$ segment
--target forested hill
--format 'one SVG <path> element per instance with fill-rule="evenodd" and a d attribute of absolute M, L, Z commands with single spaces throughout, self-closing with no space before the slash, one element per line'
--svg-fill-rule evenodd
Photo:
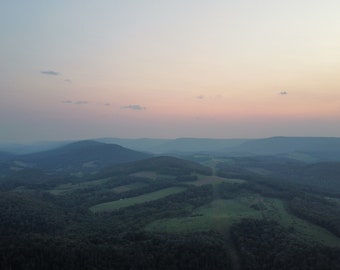
<path fill-rule="evenodd" d="M 246 141 L 246 139 L 224 139 L 202 138 L 187 138 L 165 139 L 153 139 L 149 138 L 135 139 L 106 138 L 105 138 L 97 138 L 96 141 L 108 143 L 118 144 L 128 148 L 146 152 L 150 152 L 158 154 L 171 153 L 182 153 L 205 152 L 218 152 L 222 149 L 233 147 L 235 147 Z"/>
<path fill-rule="evenodd" d="M 99 142 L 87 140 L 88 141 L 81 141 L 69 144 L 65 146 L 52 150 L 19 156 L 15 158 L 16 164 L 22 164 L 25 166 L 37 168 L 49 171 L 56 171 L 61 170 L 64 172 L 88 172 L 95 171 L 106 166 L 139 160 L 151 157 L 151 155 L 144 153 L 128 149 L 118 145 L 101 143 Z"/>
<path fill-rule="evenodd" d="M 16 155 L 7 152 L 1 151 L 0 152 L 0 161 L 7 160 L 12 158 Z"/>
<path fill-rule="evenodd" d="M 262 176 L 272 180 L 284 183 L 292 183 L 307 186 L 312 186 L 322 190 L 326 190 L 340 193 L 340 181 L 339 177 L 340 173 L 340 162 L 327 162 L 305 163 L 273 156 L 260 156 L 256 157 L 245 157 L 229 158 L 228 162 L 218 164 L 218 174 L 222 176 L 238 178 L 241 177 L 257 177 Z"/>
<path fill-rule="evenodd" d="M 158 157 L 154 157 L 147 159 L 125 164 L 117 166 L 114 166 L 103 169 L 100 173 L 103 176 L 109 176 L 113 174 L 128 173 L 132 173 L 142 171 L 153 171 L 161 174 L 176 175 L 188 175 L 192 173 L 197 173 L 205 175 L 212 175 L 212 169 L 197 163 L 186 160 L 168 156 L 160 156 Z"/>
<path fill-rule="evenodd" d="M 13 170 L 11 175 L 0 178 L 0 269 L 53 270 L 166 269 L 193 270 L 230 269 L 234 270 L 339 269 L 340 261 L 340 194 L 302 186 L 296 184 L 295 173 L 305 169 L 314 174 L 318 171 L 326 177 L 327 172 L 338 175 L 337 164 L 308 164 L 279 157 L 259 157 L 213 158 L 203 164 L 211 164 L 212 168 L 174 157 L 160 156 L 107 167 L 89 175 L 80 176 L 62 175 L 43 172 L 38 169 Z M 79 159 L 93 152 L 93 159 L 102 145 L 87 141 L 74 144 L 58 149 L 56 153 L 77 153 Z M 56 160 L 64 159 L 53 152 Z M 113 145 L 114 149 L 125 149 Z M 18 161 L 12 165 L 20 166 Z"/>

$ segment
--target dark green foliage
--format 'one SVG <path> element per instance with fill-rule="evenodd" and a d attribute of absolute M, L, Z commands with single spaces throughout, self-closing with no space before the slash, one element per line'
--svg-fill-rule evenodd
<path fill-rule="evenodd" d="M 297 197 L 290 201 L 289 205 L 289 209 L 296 215 L 302 218 L 306 219 L 327 229 L 336 235 L 340 238 L 340 207 L 337 203 L 333 203 L 329 201 L 315 197 L 309 196 L 305 196 L 301 198 Z"/>
<path fill-rule="evenodd" d="M 65 224 L 65 217 L 62 209 L 58 208 L 45 198 L 47 195 L 36 193 L 28 194 L 30 193 L 24 193 L 0 192 L 0 234 L 16 233 L 54 233 L 62 229 Z"/>
<path fill-rule="evenodd" d="M 175 176 L 189 175 L 193 173 L 208 175 L 212 174 L 211 168 L 189 161 L 172 157 L 165 156 L 161 156 L 135 162 L 119 166 L 115 166 L 104 170 L 99 174 L 102 177 L 116 175 L 124 175 L 133 173 L 141 171 L 154 171 L 160 174 Z"/>
<path fill-rule="evenodd" d="M 137 233 L 129 233 L 124 236 L 115 238 L 108 239 L 105 243 L 95 243 L 85 240 L 71 240 L 33 235 L 29 235 L 18 237 L 16 236 L 12 237 L 0 236 L 0 267 L 5 270 L 9 269 L 24 270 L 41 270 L 50 269 L 55 270 L 120 269 L 134 269 L 138 270 L 143 269 L 153 270 L 164 269 L 183 269 L 193 270 L 200 269 L 204 270 L 217 269 L 231 269 L 227 266 L 230 264 L 226 249 L 220 236 L 214 233 L 197 234 L 188 236 L 172 235 L 152 235 Z"/>
<path fill-rule="evenodd" d="M 292 170 L 286 173 L 287 177 L 307 165 L 290 161 L 284 158 L 272 159 L 267 157 L 246 159 L 240 158 L 231 159 L 218 167 L 220 175 L 244 179 L 248 182 L 193 186 L 186 184 L 197 179 L 196 174 L 210 175 L 212 172 L 210 168 L 188 161 L 170 157 L 159 157 L 108 168 L 98 174 L 80 178 L 51 174 L 31 168 L 11 173 L 2 179 L 0 197 L 0 269 L 10 270 L 17 269 L 33 270 L 48 269 L 104 269 L 231 269 L 231 255 L 228 237 L 215 232 L 188 234 L 166 234 L 146 233 L 145 229 L 148 225 L 161 220 L 172 218 L 193 218 L 192 214 L 200 207 L 209 205 L 215 199 L 237 200 L 243 196 L 265 197 L 278 198 L 289 206 L 289 210 L 296 215 L 321 226 L 338 235 L 339 226 L 338 200 L 325 197 L 328 193 L 284 182 L 270 174 L 259 174 L 256 169 L 262 169 L 266 172 Z M 231 234 L 238 251 L 238 260 L 245 269 L 338 269 L 340 255 L 338 249 L 302 242 L 293 237 L 293 230 L 289 232 L 277 224 L 266 220 L 245 220 L 232 227 Z M 138 204 L 114 211 L 92 214 L 88 208 L 100 203 L 132 197 L 174 186 L 186 187 L 185 191 L 156 200 Z M 49 194 L 48 190 L 57 191 L 61 183 L 71 188 L 64 192 Z M 133 173 L 149 171 L 151 177 L 140 177 Z M 136 188 L 124 188 L 116 192 L 117 188 L 131 185 Z"/>
<path fill-rule="evenodd" d="M 206 233 L 187 236 L 181 235 L 159 235 L 138 233 L 146 224 L 159 218 L 172 217 L 190 214 L 191 210 L 209 202 L 212 198 L 212 189 L 210 185 L 200 187 L 193 187 L 182 193 L 176 194 L 160 200 L 146 203 L 133 207 L 129 207 L 111 214 L 107 213 L 94 215 L 82 208 L 80 204 L 77 209 L 66 204 L 67 197 L 62 198 L 63 203 L 53 196 L 42 193 L 1 193 L 0 242 L 0 269 L 35 269 L 139 269 L 228 269 L 229 261 L 228 254 L 220 235 L 213 233 Z"/>
<path fill-rule="evenodd" d="M 9 171 L 6 176 L 0 178 L 0 190 L 5 191 L 12 190 L 18 187 L 29 189 L 40 190 L 52 189 L 54 186 L 73 181 L 76 182 L 80 180 L 75 177 L 59 175 L 54 175 L 48 174 L 38 169 L 30 168 L 26 168 L 18 171 Z"/>
<path fill-rule="evenodd" d="M 283 158 L 269 156 L 267 157 L 255 157 L 235 158 L 231 158 L 232 162 L 224 163 L 220 163 L 217 167 L 219 176 L 231 178 L 240 178 L 246 180 L 258 179 L 262 177 L 268 179 L 281 183 L 288 183 L 314 187 L 320 190 L 323 190 L 329 192 L 336 192 L 340 193 L 340 183 L 339 179 L 340 171 L 340 162 L 324 162 L 309 164 Z"/>
<path fill-rule="evenodd" d="M 111 213 L 104 213 L 96 214 L 96 220 L 102 220 L 102 225 L 98 225 L 98 222 L 92 224 L 98 229 L 98 226 L 102 226 L 100 230 L 105 231 L 109 234 L 115 234 L 123 232 L 128 229 L 133 230 L 137 230 L 143 227 L 147 224 L 158 219 L 176 217 L 187 216 L 191 214 L 192 210 L 210 202 L 213 198 L 213 191 L 211 186 L 203 186 L 199 187 L 192 187 L 181 193 L 171 195 L 165 198 L 160 199 L 156 201 L 151 201 L 141 204 L 124 208 Z"/>
<path fill-rule="evenodd" d="M 281 270 L 302 269 L 317 270 L 326 269 L 331 270 L 340 269 L 340 249 L 308 244 L 291 237 L 287 231 L 276 223 L 271 221 L 245 219 L 240 223 L 233 226 L 231 230 L 231 234 L 241 258 L 242 258 L 242 265 L 244 270 Z"/>

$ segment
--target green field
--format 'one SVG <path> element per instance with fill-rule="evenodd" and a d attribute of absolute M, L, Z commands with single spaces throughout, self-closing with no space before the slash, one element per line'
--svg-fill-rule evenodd
<path fill-rule="evenodd" d="M 172 187 L 153 192 L 130 198 L 117 200 L 115 201 L 99 204 L 90 207 L 90 210 L 95 213 L 96 212 L 114 211 L 120 208 L 127 207 L 133 205 L 155 200 L 174 194 L 182 192 L 187 189 L 181 187 Z"/>
<path fill-rule="evenodd" d="M 241 202 L 234 200 L 214 200 L 212 202 L 193 211 L 191 217 L 173 218 L 157 220 L 149 224 L 146 228 L 146 230 L 151 231 L 177 233 L 199 231 L 207 231 L 212 229 L 220 231 L 226 231 L 232 223 L 242 218 L 248 217 L 257 218 L 261 218 L 261 212 L 252 209 Z"/>
<path fill-rule="evenodd" d="M 198 175 L 198 179 L 195 181 L 185 182 L 188 184 L 199 186 L 210 184 L 218 184 L 223 182 L 226 183 L 238 183 L 240 184 L 246 182 L 245 180 L 237 179 L 225 178 L 217 176 L 212 176 Z"/>
<path fill-rule="evenodd" d="M 162 231 L 171 233 L 175 233 L 199 231 L 207 231 L 212 229 L 217 230 L 222 232 L 227 230 L 233 222 L 245 217 L 261 218 L 261 212 L 254 210 L 243 203 L 235 200 L 225 200 L 217 199 L 208 204 L 197 209 L 192 212 L 191 216 L 178 218 L 163 219 L 153 222 L 146 227 L 146 230 L 153 231 Z"/>
<path fill-rule="evenodd" d="M 313 241 L 318 241 L 326 245 L 331 246 L 336 246 L 340 247 L 340 239 L 333 234 L 327 230 L 323 228 L 305 220 L 297 217 L 289 213 L 286 209 L 283 202 L 278 199 L 270 199 L 268 203 L 271 205 L 270 210 L 271 211 L 267 211 L 268 218 L 270 217 L 276 220 L 284 226 L 289 229 L 293 229 L 299 237 Z"/>
<path fill-rule="evenodd" d="M 330 246 L 336 246 L 340 247 L 340 239 L 335 236 L 327 230 L 320 227 L 309 222 L 294 216 L 287 211 L 282 201 L 278 199 L 266 198 L 255 195 L 241 197 L 234 199 L 226 200 L 218 199 L 193 211 L 191 215 L 187 217 L 173 218 L 157 220 L 147 225 L 145 229 L 148 231 L 157 232 L 180 233 L 187 233 L 195 231 L 204 231 L 215 230 L 226 233 L 232 224 L 239 221 L 243 218 L 253 218 L 260 219 L 264 218 L 273 219 L 277 221 L 288 229 L 293 229 L 295 235 L 306 240 L 317 241 Z"/>
<path fill-rule="evenodd" d="M 142 177 L 152 179 L 150 180 L 155 180 L 157 178 L 158 174 L 156 172 L 152 171 L 140 171 L 142 172 L 138 172 L 130 174 L 130 176 Z"/>
<path fill-rule="evenodd" d="M 112 189 L 113 191 L 117 193 L 121 193 L 129 191 L 140 188 L 147 186 L 147 184 L 143 183 L 134 183 L 126 185 L 116 187 Z"/>
<path fill-rule="evenodd" d="M 61 195 L 66 193 L 71 192 L 76 190 L 85 188 L 102 184 L 106 183 L 110 178 L 104 178 L 106 179 L 102 179 L 91 181 L 87 181 L 79 183 L 74 184 L 72 183 L 63 184 L 58 186 L 51 190 L 49 190 L 50 193 L 54 195 Z"/>

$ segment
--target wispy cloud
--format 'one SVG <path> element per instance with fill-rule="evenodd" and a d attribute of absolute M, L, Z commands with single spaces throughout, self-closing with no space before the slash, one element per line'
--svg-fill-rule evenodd
<path fill-rule="evenodd" d="M 75 101 L 74 104 L 79 105 L 84 105 L 90 103 L 87 101 L 83 101 L 79 100 L 81 101 Z"/>
<path fill-rule="evenodd" d="M 195 98 L 199 99 L 203 99 L 206 98 L 202 95 L 200 95 Z"/>
<path fill-rule="evenodd" d="M 111 106 L 111 104 L 109 103 L 104 103 L 104 106 Z"/>
<path fill-rule="evenodd" d="M 61 103 L 67 104 L 82 105 L 89 104 L 89 102 L 87 101 L 80 100 L 76 101 L 68 100 L 64 100 L 60 102 L 63 102 Z"/>
<path fill-rule="evenodd" d="M 41 74 L 53 76 L 58 76 L 62 74 L 59 72 L 54 71 L 50 70 L 45 70 L 47 71 L 41 71 Z"/>
<path fill-rule="evenodd" d="M 146 110 L 146 107 L 140 105 L 134 104 L 132 105 L 122 106 L 121 108 L 125 109 L 136 110 Z"/>
<path fill-rule="evenodd" d="M 286 91 L 281 91 L 279 94 L 283 96 L 284 95 L 288 95 L 288 92 Z"/>
<path fill-rule="evenodd" d="M 65 100 L 61 102 L 66 104 L 70 104 L 74 103 L 70 100 Z"/>
<path fill-rule="evenodd" d="M 72 83 L 72 80 L 70 79 L 65 79 L 64 81 L 68 83 Z"/>

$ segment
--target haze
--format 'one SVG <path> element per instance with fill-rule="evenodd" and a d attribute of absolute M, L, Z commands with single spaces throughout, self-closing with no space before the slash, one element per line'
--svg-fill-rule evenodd
<path fill-rule="evenodd" d="M 246 138 L 282 135 L 289 136 L 340 136 L 340 15 L 340 2 L 336 0 L 318 1 L 271 1 L 267 0 L 219 1 L 145 1 L 32 1 L 3 1 L 0 5 L 0 124 L 0 142 L 21 142 L 43 140 L 77 139 L 99 137 L 151 137 L 168 138 L 181 137 Z"/>

